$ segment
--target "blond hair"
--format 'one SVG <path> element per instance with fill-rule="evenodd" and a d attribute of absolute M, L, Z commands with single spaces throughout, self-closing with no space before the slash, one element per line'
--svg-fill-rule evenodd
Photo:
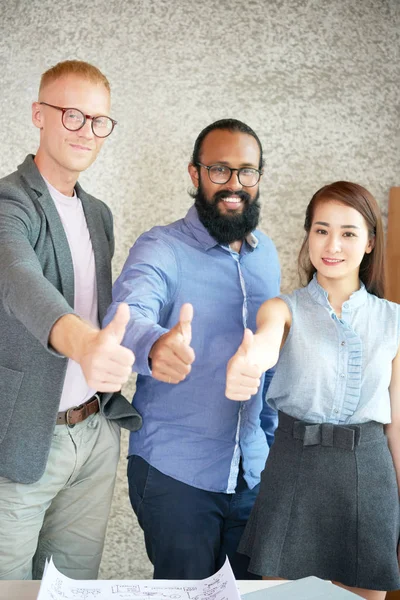
<path fill-rule="evenodd" d="M 39 89 L 39 95 L 48 84 L 64 76 L 71 75 L 76 75 L 95 83 L 103 83 L 105 87 L 110 93 L 110 85 L 108 80 L 98 68 L 86 62 L 77 60 L 67 60 L 58 63 L 42 74 Z"/>

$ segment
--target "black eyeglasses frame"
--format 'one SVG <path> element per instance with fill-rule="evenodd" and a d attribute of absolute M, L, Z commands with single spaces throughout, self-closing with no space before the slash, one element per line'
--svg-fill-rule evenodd
<path fill-rule="evenodd" d="M 209 166 L 203 164 L 197 161 L 196 165 L 204 168 L 208 171 L 208 175 L 211 182 L 217 185 L 223 185 L 229 182 L 232 176 L 234 171 L 237 171 L 237 175 L 239 183 L 244 187 L 250 187 L 248 188 L 254 187 L 258 184 L 264 171 L 250 167 L 232 168 L 226 165 L 222 165 L 217 163 Z M 211 179 L 210 171 L 213 167 L 217 167 L 219 166 L 224 167 L 230 171 L 229 177 L 226 181 L 222 182 L 216 182 Z M 254 184 L 250 185 L 246 185 L 241 182 L 240 177 L 241 172 L 245 170 L 249 170 L 250 169 L 253 171 L 258 173 L 258 180 Z"/>
<path fill-rule="evenodd" d="M 69 131 L 78 131 L 83 128 L 87 120 L 91 120 L 91 128 L 94 135 L 99 138 L 103 139 L 109 136 L 113 131 L 117 121 L 113 119 L 107 115 L 98 115 L 94 116 L 85 114 L 79 109 L 72 107 L 62 107 L 45 102 L 41 101 L 39 104 L 51 107 L 63 112 L 61 118 L 63 126 Z M 75 129 L 71 129 L 65 125 L 64 120 L 64 114 L 69 110 L 73 110 L 78 112 L 83 115 L 83 122 L 79 127 Z M 99 117 L 103 117 L 108 119 L 111 121 L 112 125 L 111 129 L 107 135 L 101 136 L 96 133 L 93 126 L 94 119 L 101 118 Z"/>

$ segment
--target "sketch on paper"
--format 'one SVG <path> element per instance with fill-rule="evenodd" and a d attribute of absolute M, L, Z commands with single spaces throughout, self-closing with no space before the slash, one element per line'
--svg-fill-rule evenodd
<path fill-rule="evenodd" d="M 70 579 L 59 572 L 51 559 L 46 568 L 41 584 L 37 600 L 241 600 L 228 559 L 220 570 L 214 575 L 206 579 L 197 581 L 160 581 L 156 580 L 144 581 L 78 581 Z"/>

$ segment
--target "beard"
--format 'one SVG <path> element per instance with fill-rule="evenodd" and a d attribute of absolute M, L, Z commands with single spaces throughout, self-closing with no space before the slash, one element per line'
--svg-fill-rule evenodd
<path fill-rule="evenodd" d="M 205 195 L 201 183 L 193 196 L 195 205 L 201 222 L 211 235 L 219 244 L 228 245 L 236 241 L 242 240 L 257 227 L 260 215 L 259 189 L 253 199 L 247 192 L 241 191 L 233 193 L 226 190 L 218 192 L 208 201 Z M 221 214 L 218 204 L 225 198 L 233 196 L 240 198 L 243 203 L 243 208 L 241 212 L 232 211 L 232 214 Z"/>

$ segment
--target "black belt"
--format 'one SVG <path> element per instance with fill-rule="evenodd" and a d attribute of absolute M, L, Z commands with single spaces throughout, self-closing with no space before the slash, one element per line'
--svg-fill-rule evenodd
<path fill-rule="evenodd" d="M 382 424 L 372 421 L 360 424 L 353 424 L 339 425 L 328 423 L 311 423 L 299 420 L 279 411 L 279 423 L 278 428 L 291 434 L 294 438 L 302 441 L 304 446 L 312 446 L 317 445 L 340 448 L 352 451 L 361 443 L 372 441 L 384 436 L 384 429 Z"/>
<path fill-rule="evenodd" d="M 358 445 L 360 441 L 360 428 L 356 426 L 353 428 L 343 426 L 339 426 L 329 423 L 308 424 L 298 421 L 293 424 L 293 438 L 302 440 L 304 446 L 318 445 L 342 448 L 346 450 L 354 450 L 354 447 Z"/>
<path fill-rule="evenodd" d="M 58 412 L 56 421 L 56 425 L 67 425 L 70 427 L 74 427 L 78 423 L 82 422 L 91 415 L 99 412 L 100 408 L 100 396 L 96 393 L 88 400 L 82 404 L 78 406 L 72 407 L 67 410 L 62 412 Z"/>

